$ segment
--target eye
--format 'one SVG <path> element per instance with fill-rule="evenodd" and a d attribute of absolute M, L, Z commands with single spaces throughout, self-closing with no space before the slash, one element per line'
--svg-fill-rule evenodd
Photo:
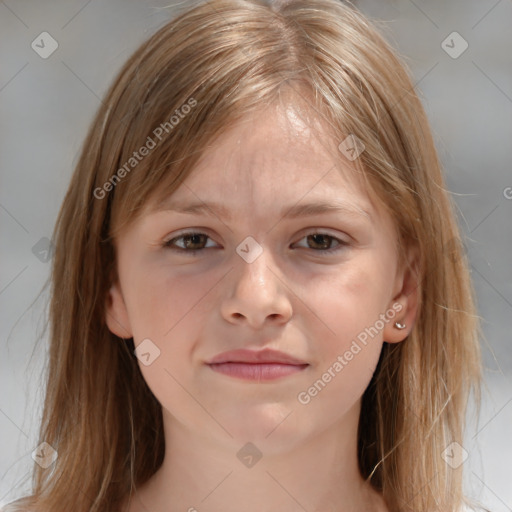
<path fill-rule="evenodd" d="M 186 232 L 163 243 L 163 247 L 188 255 L 192 255 L 212 246 L 207 247 L 206 242 L 211 239 L 207 234 L 199 232 Z M 316 231 L 305 236 L 300 240 L 307 240 L 308 248 L 321 254 L 331 254 L 342 249 L 350 244 L 349 243 L 326 233 Z M 332 247 L 334 241 L 336 245 Z"/>
<path fill-rule="evenodd" d="M 330 254 L 340 250 L 349 245 L 348 242 L 345 241 L 323 232 L 316 231 L 305 236 L 302 240 L 307 240 L 308 246 L 311 242 L 312 247 L 310 246 L 306 248 L 312 248 L 315 252 L 319 252 L 321 254 Z M 333 241 L 337 244 L 334 248 L 331 247 Z"/>
<path fill-rule="evenodd" d="M 198 251 L 200 251 L 205 248 L 204 245 L 207 239 L 211 239 L 208 235 L 198 232 L 188 232 L 164 242 L 163 246 L 172 250 L 189 254 L 193 254 Z M 176 242 L 179 241 L 183 241 L 183 246 L 177 245 Z"/>

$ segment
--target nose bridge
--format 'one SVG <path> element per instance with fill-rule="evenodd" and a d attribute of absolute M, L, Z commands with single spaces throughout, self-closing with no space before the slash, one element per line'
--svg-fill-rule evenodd
<path fill-rule="evenodd" d="M 231 321 L 242 317 L 254 328 L 261 327 L 267 317 L 272 318 L 276 317 L 287 322 L 292 315 L 292 309 L 290 301 L 286 294 L 286 288 L 282 282 L 276 263 L 271 251 L 249 237 L 237 247 L 237 257 L 241 259 L 235 266 L 235 271 L 231 273 L 232 286 L 230 288 L 229 296 L 224 298 L 222 309 L 225 318 Z"/>
<path fill-rule="evenodd" d="M 237 248 L 237 254 L 240 259 L 238 272 L 235 273 L 238 287 L 242 286 L 257 287 L 253 292 L 262 291 L 267 291 L 267 293 L 275 292 L 276 284 L 276 268 L 275 261 L 270 250 L 259 243 L 252 237 L 247 237 Z M 272 290 L 267 289 L 271 286 Z"/>

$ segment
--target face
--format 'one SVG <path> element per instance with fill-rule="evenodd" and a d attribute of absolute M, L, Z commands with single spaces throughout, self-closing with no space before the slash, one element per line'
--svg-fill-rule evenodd
<path fill-rule="evenodd" d="M 116 239 L 118 280 L 111 288 L 107 304 L 107 322 L 111 331 L 124 338 L 133 337 L 139 358 L 138 364 L 146 382 L 163 407 L 165 427 L 183 428 L 196 435 L 213 437 L 221 444 L 238 446 L 250 440 L 277 452 L 340 423 L 358 407 L 378 361 L 384 339 L 391 344 L 405 339 L 409 329 L 398 330 L 393 323 L 412 323 L 411 295 L 406 293 L 407 275 L 397 264 L 396 233 L 390 218 L 359 184 L 351 162 L 340 154 L 337 159 L 303 123 L 292 106 L 285 108 L 273 107 L 244 121 L 219 138 L 160 212 L 149 209 Z M 249 362 L 247 354 L 221 354 L 239 349 L 267 353 L 267 364 Z M 210 205 L 208 209 L 180 212 L 191 204 Z M 323 211 L 303 206 L 321 203 L 336 207 Z M 282 352 L 294 361 L 288 361 L 268 349 Z M 208 364 L 219 355 L 224 364 Z"/>

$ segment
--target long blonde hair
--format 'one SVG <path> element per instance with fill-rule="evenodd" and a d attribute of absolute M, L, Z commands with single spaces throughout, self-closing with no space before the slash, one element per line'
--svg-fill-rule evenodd
<path fill-rule="evenodd" d="M 34 463 L 32 494 L 5 508 L 11 510 L 102 512 L 117 510 L 124 498 L 150 478 L 163 462 L 164 443 L 161 407 L 143 379 L 133 352 L 133 339 L 123 340 L 110 333 L 105 322 L 105 298 L 116 273 L 113 237 L 117 230 L 135 220 L 152 197 L 170 195 L 183 182 L 211 140 L 246 114 L 271 104 L 285 81 L 307 100 L 337 142 L 354 133 L 365 145 L 360 161 L 365 179 L 386 206 L 398 228 L 401 247 L 418 247 L 420 308 L 413 331 L 403 343 L 384 344 L 376 372 L 364 394 L 359 427 L 358 451 L 361 474 L 381 493 L 392 512 L 458 511 L 464 504 L 462 466 L 455 469 L 446 464 L 441 453 L 453 442 L 463 443 L 466 409 L 472 389 L 479 408 L 481 371 L 478 324 L 466 258 L 424 110 L 404 65 L 374 27 L 355 8 L 334 0 L 300 0 L 272 4 L 259 0 L 210 0 L 185 9 L 160 29 L 132 55 L 113 82 L 90 128 L 56 223 L 53 239 L 55 249 L 51 279 L 50 340 L 46 393 L 39 437 L 59 452 L 56 461 L 47 470 Z M 132 161 L 133 152 L 145 145 L 148 155 Z"/>

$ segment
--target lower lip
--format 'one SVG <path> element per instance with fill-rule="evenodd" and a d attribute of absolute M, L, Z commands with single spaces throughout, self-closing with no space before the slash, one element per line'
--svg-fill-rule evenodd
<path fill-rule="evenodd" d="M 272 380 L 298 373 L 306 368 L 309 364 L 296 365 L 276 363 L 241 363 L 230 362 L 226 363 L 222 363 L 208 364 L 215 371 L 233 377 L 242 379 L 259 381 Z"/>

